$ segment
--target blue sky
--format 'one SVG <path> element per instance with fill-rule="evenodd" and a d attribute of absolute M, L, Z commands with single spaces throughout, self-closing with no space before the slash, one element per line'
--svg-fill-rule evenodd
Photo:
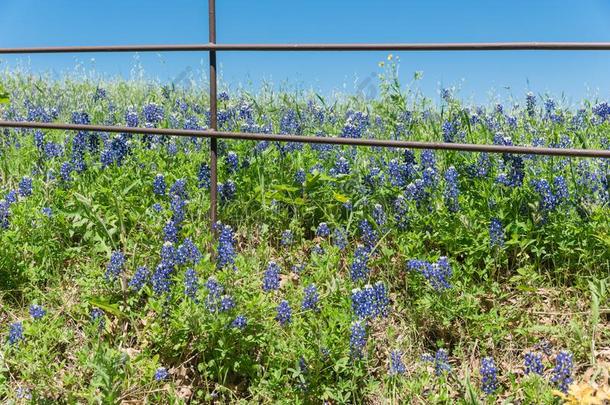
<path fill-rule="evenodd" d="M 444 42 L 479 41 L 610 41 L 610 2 L 598 0 L 563 1 L 531 0 L 492 1 L 488 0 L 425 0 L 409 1 L 315 0 L 292 2 L 273 0 L 217 0 L 218 42 Z M 3 0 L 0 4 L 0 47 L 25 46 L 182 43 L 207 43 L 207 2 L 203 0 L 144 1 L 140 0 L 71 1 L 65 0 Z M 482 102 L 494 97 L 522 97 L 527 90 L 559 96 L 563 93 L 570 102 L 586 97 L 608 98 L 610 94 L 610 52 L 510 52 L 396 53 L 401 59 L 400 71 L 406 83 L 416 71 L 424 71 L 419 87 L 427 96 L 436 97 L 440 86 L 459 86 L 461 97 Z M 376 63 L 388 56 L 386 52 L 371 53 L 223 53 L 218 56 L 224 81 L 234 88 L 241 85 L 255 88 L 265 80 L 278 85 L 287 84 L 328 94 L 335 90 L 352 92 L 363 81 L 380 71 Z M 51 72 L 56 76 L 72 72 L 79 63 L 87 71 L 129 77 L 135 62 L 134 54 L 73 54 L 65 55 L 0 56 L 0 69 L 18 66 L 32 72 Z M 185 71 L 198 76 L 206 75 L 207 54 L 164 53 L 139 55 L 139 61 L 147 76 L 165 81 L 175 80 Z"/>

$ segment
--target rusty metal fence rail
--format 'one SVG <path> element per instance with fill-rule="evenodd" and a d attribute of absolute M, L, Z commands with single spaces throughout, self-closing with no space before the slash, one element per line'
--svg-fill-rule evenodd
<path fill-rule="evenodd" d="M 216 52 L 255 51 L 410 51 L 523 51 L 527 50 L 540 51 L 610 51 L 610 42 L 507 42 L 485 43 L 389 43 L 367 44 L 363 43 L 283 44 L 216 44 L 216 19 L 215 0 L 208 0 L 209 12 L 209 44 L 135 45 L 0 48 L 0 54 L 84 53 L 90 52 L 103 53 L 130 52 L 209 52 L 209 72 L 210 124 L 208 130 L 192 130 L 73 124 L 0 120 L 0 127 L 59 130 L 146 134 L 210 138 L 210 196 L 211 204 L 210 215 L 211 225 L 217 222 L 217 139 L 227 139 L 290 142 L 379 147 L 424 149 L 498 153 L 527 154 L 574 157 L 610 158 L 610 150 L 582 149 L 565 149 L 542 147 L 430 142 L 353 138 L 345 138 L 333 136 L 319 137 L 315 136 L 268 134 L 219 131 L 217 127 L 217 89 Z"/>

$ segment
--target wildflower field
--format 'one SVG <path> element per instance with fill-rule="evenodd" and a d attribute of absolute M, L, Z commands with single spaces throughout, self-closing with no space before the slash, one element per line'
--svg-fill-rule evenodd
<path fill-rule="evenodd" d="M 271 142 L 219 141 L 219 223 L 210 225 L 209 140 L 129 134 L 3 129 L 0 133 L 0 400 L 19 403 L 427 403 L 551 403 L 588 398 L 598 404 L 607 399 L 610 357 L 610 160 L 526 155 L 444 152 Z M 374 99 L 344 95 L 326 99 L 310 92 L 226 90 L 219 95 L 219 129 L 250 132 L 601 149 L 610 149 L 610 105 L 597 98 L 570 104 L 543 94 L 523 93 L 501 104 L 473 105 L 460 101 L 458 93 L 446 88 L 435 101 L 422 96 L 414 84 L 400 85 L 393 62 L 380 71 L 380 94 Z M 206 88 L 183 88 L 137 81 L 54 80 L 5 72 L 0 110 L 2 119 L 167 128 L 204 129 L 209 125 L 209 101 Z"/>

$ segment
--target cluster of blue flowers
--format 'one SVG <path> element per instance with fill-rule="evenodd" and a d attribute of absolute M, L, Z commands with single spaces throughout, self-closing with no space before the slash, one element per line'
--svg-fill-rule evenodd
<path fill-rule="evenodd" d="M 390 352 L 389 373 L 391 375 L 404 375 L 406 372 L 406 367 L 402 359 L 403 353 L 399 350 L 394 350 Z"/>
<path fill-rule="evenodd" d="M 21 322 L 15 322 L 10 325 L 9 330 L 8 340 L 9 344 L 14 345 L 18 343 L 23 340 L 24 340 L 23 330 L 23 326 Z"/>
<path fill-rule="evenodd" d="M 278 306 L 276 310 L 277 312 L 276 319 L 282 326 L 286 326 L 291 322 L 292 316 L 292 311 L 290 306 L 287 300 L 282 300 Z"/>
<path fill-rule="evenodd" d="M 136 270 L 129 282 L 128 285 L 133 291 L 140 291 L 148 282 L 150 278 L 150 273 L 149 269 L 145 266 L 139 266 Z"/>
<path fill-rule="evenodd" d="M 498 372 L 494 359 L 491 357 L 486 357 L 481 360 L 480 375 L 481 373 L 481 388 L 485 394 L 489 395 L 493 394 L 496 390 L 498 386 L 497 374 Z"/>
<path fill-rule="evenodd" d="M 552 371 L 551 381 L 556 384 L 559 389 L 566 394 L 570 385 L 573 381 L 572 373 L 573 371 L 573 357 L 571 353 L 566 351 L 560 351 L 557 355 L 555 361 L 555 365 Z"/>
<path fill-rule="evenodd" d="M 504 230 L 501 221 L 497 218 L 493 217 L 491 220 L 489 228 L 490 243 L 490 247 L 496 247 L 501 248 L 504 246 L 505 240 Z"/>
<path fill-rule="evenodd" d="M 459 211 L 459 205 L 458 198 L 459 194 L 458 179 L 458 173 L 456 169 L 452 166 L 446 170 L 444 177 L 445 177 L 445 190 L 444 197 L 445 205 L 450 212 L 455 212 Z"/>
<path fill-rule="evenodd" d="M 169 378 L 169 374 L 166 368 L 164 367 L 160 367 L 155 371 L 154 378 L 157 381 L 163 381 Z"/>
<path fill-rule="evenodd" d="M 265 292 L 269 292 L 274 290 L 278 290 L 280 286 L 280 268 L 276 262 L 272 261 L 268 263 L 267 268 L 264 273 L 263 278 L 262 287 Z"/>
<path fill-rule="evenodd" d="M 236 269 L 235 264 L 235 259 L 236 255 L 235 248 L 235 240 L 234 233 L 231 227 L 227 225 L 224 225 L 219 222 L 217 226 L 220 232 L 218 240 L 217 255 L 217 262 L 216 264 L 218 269 L 229 267 Z"/>
<path fill-rule="evenodd" d="M 110 260 L 106 267 L 106 278 L 109 280 L 114 280 L 119 277 L 123 270 L 125 262 L 125 258 L 123 253 L 119 251 L 116 251 L 111 254 Z"/>
<path fill-rule="evenodd" d="M 356 321 L 352 323 L 350 331 L 350 351 L 352 358 L 357 359 L 363 357 L 363 351 L 366 345 L 367 339 L 366 325 L 364 321 Z"/>
<path fill-rule="evenodd" d="M 540 353 L 532 352 L 527 352 L 524 357 L 525 374 L 535 374 L 542 375 L 544 371 L 544 367 L 542 361 L 542 356 Z"/>
<path fill-rule="evenodd" d="M 384 283 L 380 281 L 373 286 L 367 285 L 362 289 L 357 288 L 352 291 L 351 299 L 352 303 L 352 309 L 357 318 L 362 319 L 370 318 L 385 317 L 388 315 L 390 302 L 387 289 Z"/>
<path fill-rule="evenodd" d="M 370 255 L 369 249 L 363 246 L 358 246 L 355 251 L 352 263 L 350 267 L 350 274 L 352 281 L 356 281 L 361 280 L 365 278 L 369 275 L 370 271 L 368 266 L 368 262 Z"/>
<path fill-rule="evenodd" d="M 451 288 L 451 285 L 449 281 L 452 275 L 452 270 L 447 258 L 443 256 L 439 258 L 436 263 L 432 263 L 422 260 L 412 259 L 407 262 L 407 269 L 411 271 L 419 271 L 435 290 L 442 291 Z"/>
<path fill-rule="evenodd" d="M 323 238 L 330 236 L 330 228 L 329 228 L 327 223 L 325 222 L 321 222 L 318 226 L 317 230 L 316 231 L 316 235 Z"/>
<path fill-rule="evenodd" d="M 304 290 L 304 296 L 301 307 L 304 311 L 305 310 L 319 311 L 318 303 L 319 297 L 317 289 L 315 284 L 309 284 Z"/>
<path fill-rule="evenodd" d="M 35 304 L 34 304 L 30 306 L 29 311 L 30 316 L 35 320 L 38 320 L 42 318 L 46 315 L 46 311 L 42 306 Z"/>

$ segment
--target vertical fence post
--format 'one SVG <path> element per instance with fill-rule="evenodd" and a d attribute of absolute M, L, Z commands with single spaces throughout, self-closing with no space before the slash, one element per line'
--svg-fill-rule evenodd
<path fill-rule="evenodd" d="M 215 225 L 217 221 L 217 186 L 218 182 L 217 177 L 217 139 L 212 137 L 210 141 L 210 218 L 213 238 L 216 237 Z M 209 94 L 210 100 L 210 130 L 217 130 L 217 86 L 216 63 L 216 50 L 210 49 L 209 54 L 210 84 Z M 212 44 L 216 43 L 216 27 L 215 4 L 215 0 L 208 0 L 209 8 L 209 42 Z"/>

